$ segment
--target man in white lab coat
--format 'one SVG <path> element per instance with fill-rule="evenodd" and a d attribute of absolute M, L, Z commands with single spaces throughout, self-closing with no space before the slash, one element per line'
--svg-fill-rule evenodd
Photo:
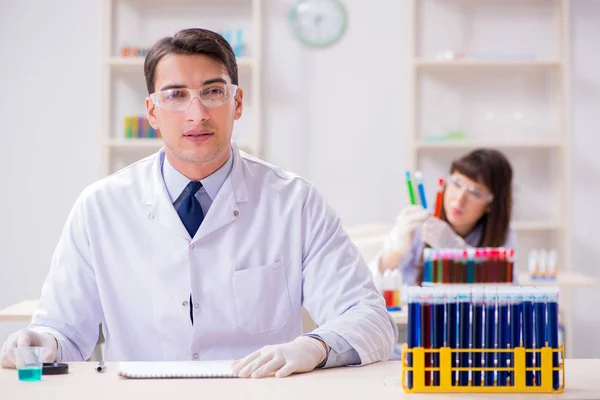
<path fill-rule="evenodd" d="M 373 283 L 371 274 L 358 251 L 346 235 L 337 216 L 311 184 L 301 178 L 240 151 L 231 139 L 234 122 L 242 116 L 243 92 L 239 87 L 236 60 L 230 45 L 220 36 L 207 30 L 189 29 L 158 41 L 148 53 L 144 67 L 149 96 L 146 100 L 148 120 L 163 136 L 165 149 L 87 187 L 77 200 L 69 216 L 54 255 L 38 308 L 29 327 L 10 336 L 0 352 L 2 367 L 15 367 L 13 348 L 20 346 L 42 346 L 47 348 L 47 361 L 80 361 L 89 358 L 98 337 L 98 325 L 102 324 L 106 339 L 105 356 L 107 360 L 196 360 L 233 359 L 233 371 L 243 377 L 284 376 L 321 367 L 371 363 L 389 358 L 397 339 L 397 329 Z M 312 332 L 302 335 L 301 305 L 307 309 L 319 327 Z"/>

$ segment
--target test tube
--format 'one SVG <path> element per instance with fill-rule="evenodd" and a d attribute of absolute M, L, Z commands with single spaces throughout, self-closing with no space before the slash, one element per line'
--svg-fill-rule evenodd
<path fill-rule="evenodd" d="M 408 315 L 407 334 L 407 346 L 409 350 L 420 346 L 420 312 L 419 295 L 420 287 L 415 286 L 407 288 Z M 407 371 L 407 386 L 410 390 L 413 386 L 413 371 Z M 408 352 L 406 358 L 408 367 L 413 367 L 413 356 L 412 352 Z"/>
<path fill-rule="evenodd" d="M 515 250 L 511 248 L 508 252 L 507 259 L 507 282 L 512 283 L 514 282 L 514 262 Z"/>
<path fill-rule="evenodd" d="M 523 346 L 527 349 L 534 349 L 534 330 L 533 332 L 534 323 L 533 300 L 534 294 L 531 288 L 523 291 L 522 296 L 522 315 L 523 337 Z M 525 354 L 526 368 L 533 368 L 533 354 L 529 352 Z M 533 386 L 534 378 L 533 371 L 526 371 L 526 386 Z"/>
<path fill-rule="evenodd" d="M 400 295 L 400 289 L 402 285 L 402 275 L 399 269 L 394 269 L 392 272 L 391 281 L 392 279 L 393 289 L 393 307 L 397 309 L 401 306 Z"/>
<path fill-rule="evenodd" d="M 475 249 L 471 248 L 467 248 L 467 282 L 471 284 L 475 283 Z"/>
<path fill-rule="evenodd" d="M 510 291 L 508 287 L 498 287 L 498 308 L 498 339 L 498 349 L 505 350 L 510 348 L 509 341 L 510 336 L 509 315 Z M 498 368 L 507 368 L 508 364 L 508 353 L 504 352 L 498 352 Z M 507 371 L 498 371 L 497 386 L 506 386 L 508 375 Z"/>
<path fill-rule="evenodd" d="M 437 270 L 437 279 L 434 281 L 437 283 L 443 283 L 443 270 L 444 262 L 446 262 L 445 258 L 447 257 L 444 249 L 442 249 L 438 251 Z"/>
<path fill-rule="evenodd" d="M 509 288 L 510 294 L 510 346 L 513 350 L 517 347 L 522 347 L 522 342 L 521 333 L 522 327 L 521 319 L 522 311 L 522 304 L 523 298 L 522 296 L 523 288 L 519 287 Z M 510 372 L 509 375 L 511 386 L 514 386 L 514 381 L 515 377 L 514 372 Z M 515 368 L 513 355 L 509 353 L 509 362 L 511 367 Z"/>
<path fill-rule="evenodd" d="M 532 249 L 529 254 L 528 263 L 528 269 L 530 276 L 530 278 L 534 279 L 538 278 L 538 253 L 536 249 Z"/>
<path fill-rule="evenodd" d="M 446 296 L 447 301 L 446 306 L 447 313 L 446 334 L 446 340 L 445 347 L 448 347 L 456 350 L 458 342 L 457 338 L 458 318 L 458 311 L 457 307 L 458 297 L 457 287 L 448 286 Z M 456 368 L 457 362 L 456 352 L 451 352 L 452 368 Z M 455 371 L 451 371 L 451 382 L 454 387 L 457 383 L 457 375 Z"/>
<path fill-rule="evenodd" d="M 432 272 L 433 267 L 432 258 L 433 254 L 433 250 L 430 248 L 425 248 L 423 254 L 424 263 L 424 267 L 423 282 L 428 283 L 432 283 L 433 281 L 433 270 Z"/>
<path fill-rule="evenodd" d="M 478 283 L 484 283 L 485 279 L 484 268 L 485 270 L 485 264 L 483 258 L 483 250 L 479 248 L 475 249 L 475 277 L 476 275 L 475 282 Z"/>
<path fill-rule="evenodd" d="M 433 338 L 432 349 L 441 349 L 444 345 L 445 312 L 446 292 L 446 286 L 437 286 L 433 288 L 433 298 L 432 302 L 433 312 Z M 434 368 L 440 368 L 440 353 L 433 353 L 433 361 L 432 363 Z M 433 371 L 433 386 L 440 386 L 440 371 Z"/>
<path fill-rule="evenodd" d="M 548 255 L 547 263 L 547 277 L 551 279 L 555 279 L 556 277 L 558 264 L 558 255 L 556 249 L 551 249 Z"/>
<path fill-rule="evenodd" d="M 546 346 L 546 295 L 542 288 L 536 287 L 534 294 L 534 318 L 535 340 L 535 346 L 538 351 Z M 535 386 L 541 386 L 542 382 L 542 375 L 541 370 L 535 372 Z M 535 352 L 535 364 L 536 368 L 541 368 L 541 352 Z"/>
<path fill-rule="evenodd" d="M 433 287 L 424 287 L 420 289 L 420 294 L 421 328 L 421 338 L 420 342 L 422 347 L 425 349 L 431 349 L 431 343 L 432 339 L 431 335 L 432 327 L 432 307 Z M 431 371 L 427 370 L 427 368 L 431 368 L 431 352 L 425 352 L 425 386 L 431 386 Z"/>
<path fill-rule="evenodd" d="M 548 344 L 553 349 L 559 349 L 558 330 L 558 311 L 559 289 L 558 287 L 547 287 L 545 289 L 547 309 L 547 318 L 548 316 L 547 330 Z M 559 379 L 559 371 L 553 371 L 552 378 L 553 389 L 557 390 L 560 384 Z M 559 355 L 557 352 L 553 352 L 552 358 L 553 362 L 553 367 L 555 368 L 559 367 Z"/>
<path fill-rule="evenodd" d="M 449 255 L 448 250 L 444 249 L 442 252 L 444 256 L 445 260 L 442 271 L 443 277 L 442 282 L 447 284 L 448 283 L 452 283 L 453 281 L 453 270 L 454 266 L 450 259 L 449 260 Z"/>
<path fill-rule="evenodd" d="M 435 217 L 439 219 L 441 216 L 442 207 L 443 199 L 444 184 L 444 180 L 443 178 L 439 178 L 438 183 L 438 191 L 436 195 L 435 213 Z"/>
<path fill-rule="evenodd" d="M 485 319 L 484 334 L 484 345 L 485 349 L 496 349 L 496 312 L 497 290 L 496 286 L 486 286 L 484 290 Z M 495 352 L 486 352 L 484 358 L 486 368 L 494 368 L 495 360 Z M 494 371 L 484 371 L 484 386 L 494 386 Z"/>
<path fill-rule="evenodd" d="M 459 287 L 458 302 L 458 321 L 459 325 L 458 344 L 458 348 L 463 349 L 469 349 L 470 333 L 470 323 L 471 301 L 471 296 L 470 287 L 462 285 Z M 466 352 L 459 352 L 459 368 L 469 368 L 469 359 L 470 353 Z M 461 371 L 458 373 L 459 377 L 459 386 L 468 386 L 469 378 L 469 371 Z"/>
<path fill-rule="evenodd" d="M 471 344 L 471 348 L 479 350 L 483 348 L 483 318 L 484 296 L 484 288 L 481 286 L 473 286 L 471 290 L 471 295 L 473 307 Z M 472 366 L 474 369 L 482 367 L 482 353 L 478 352 L 472 352 Z M 482 376 L 482 372 L 474 370 L 472 374 L 472 386 L 481 386 Z"/>
<path fill-rule="evenodd" d="M 392 271 L 388 269 L 384 272 L 382 282 L 383 292 L 384 300 L 385 298 L 386 307 L 393 307 L 394 297 L 394 283 L 392 275 Z"/>
<path fill-rule="evenodd" d="M 502 248 L 501 247 L 498 251 L 498 255 L 499 259 L 498 264 L 499 265 L 498 272 L 498 277 L 497 275 L 498 282 L 505 283 L 507 283 L 507 278 L 506 280 L 507 274 L 507 253 L 506 249 Z"/>
<path fill-rule="evenodd" d="M 415 181 L 416 181 L 420 199 L 422 207 L 427 210 L 427 203 L 425 191 L 423 183 L 423 177 L 421 172 L 416 170 L 415 175 Z"/>
<path fill-rule="evenodd" d="M 411 203 L 411 205 L 417 205 L 416 200 L 410 172 L 406 170 L 405 175 L 405 176 L 409 197 L 409 199 Z"/>

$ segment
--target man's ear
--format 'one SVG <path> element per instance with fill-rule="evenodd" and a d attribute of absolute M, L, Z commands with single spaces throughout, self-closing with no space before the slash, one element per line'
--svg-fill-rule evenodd
<path fill-rule="evenodd" d="M 149 122 L 153 129 L 158 130 L 159 126 L 155 114 L 156 108 L 154 104 L 150 98 L 149 97 L 145 99 L 145 104 L 147 112 L 147 118 Z"/>
<path fill-rule="evenodd" d="M 243 111 L 243 91 L 242 89 L 238 89 L 235 98 L 235 102 L 234 119 L 237 120 L 241 118 Z"/>

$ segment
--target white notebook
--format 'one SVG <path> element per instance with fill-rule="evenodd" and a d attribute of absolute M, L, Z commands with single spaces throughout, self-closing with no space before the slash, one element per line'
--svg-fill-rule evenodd
<path fill-rule="evenodd" d="M 136 379 L 153 378 L 235 378 L 238 376 L 233 373 L 231 366 L 232 360 L 218 360 L 214 361 L 185 361 L 163 362 L 123 362 L 119 363 L 118 374 L 124 377 Z"/>

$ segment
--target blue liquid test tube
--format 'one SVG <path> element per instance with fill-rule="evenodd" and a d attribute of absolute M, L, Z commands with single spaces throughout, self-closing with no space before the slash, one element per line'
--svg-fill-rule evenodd
<path fill-rule="evenodd" d="M 415 174 L 415 181 L 416 181 L 420 199 L 422 207 L 427 210 L 427 203 L 425 191 L 423 183 L 422 174 L 420 171 L 416 171 Z"/>
<path fill-rule="evenodd" d="M 534 348 L 534 340 L 533 323 L 534 319 L 533 304 L 533 294 L 531 289 L 524 291 L 523 295 L 522 308 L 523 346 L 526 350 Z M 534 379 L 534 375 L 533 371 L 526 371 L 526 386 L 533 386 Z M 533 368 L 533 354 L 529 352 L 525 354 L 526 368 Z"/>
<path fill-rule="evenodd" d="M 555 350 L 559 348 L 558 329 L 558 311 L 559 289 L 558 287 L 549 287 L 545 289 L 546 294 L 547 314 L 548 321 L 547 322 L 547 339 L 550 347 Z M 553 371 L 552 376 L 552 383 L 553 389 L 557 390 L 560 386 L 559 375 L 559 371 Z M 559 367 L 559 354 L 554 351 L 552 356 L 553 364 L 553 368 Z"/>
<path fill-rule="evenodd" d="M 433 312 L 433 332 L 432 337 L 433 341 L 432 346 L 433 349 L 439 349 L 443 347 L 444 343 L 445 315 L 446 286 L 437 286 L 433 288 L 433 298 L 432 302 Z M 435 368 L 440 368 L 440 353 L 433 353 L 432 366 Z M 433 386 L 440 386 L 440 371 L 433 371 Z"/>
<path fill-rule="evenodd" d="M 470 323 L 471 301 L 471 292 L 469 286 L 459 286 L 460 293 L 458 295 L 458 326 L 459 330 L 458 339 L 458 347 L 461 349 L 469 349 L 470 339 Z M 470 352 L 459 352 L 459 368 L 469 368 Z M 469 382 L 469 371 L 461 371 L 458 373 L 459 377 L 459 386 L 468 386 Z"/>
<path fill-rule="evenodd" d="M 420 310 L 419 297 L 420 287 L 413 286 L 407 289 L 408 316 L 407 333 L 407 345 L 408 349 L 413 349 L 420 346 Z M 413 371 L 407 371 L 407 386 L 410 390 L 413 386 Z M 406 358 L 408 367 L 413 367 L 413 354 L 408 351 Z"/>
<path fill-rule="evenodd" d="M 493 286 L 486 286 L 484 290 L 485 319 L 484 334 L 484 349 L 494 349 L 496 346 L 496 329 L 497 331 L 496 317 L 497 288 Z M 494 368 L 495 358 L 495 352 L 486 352 L 484 358 L 485 361 L 484 366 L 487 368 Z M 494 386 L 494 371 L 484 371 L 484 386 Z"/>
<path fill-rule="evenodd" d="M 449 347 L 451 349 L 456 349 L 458 346 L 457 333 L 458 335 L 458 308 L 457 310 L 458 295 L 457 288 L 452 286 L 447 286 L 446 301 L 447 318 L 446 329 L 446 340 L 445 347 Z M 457 368 L 457 356 L 456 352 L 451 352 L 452 368 Z M 457 384 L 457 376 L 456 371 L 451 371 L 451 381 L 453 387 Z"/>
<path fill-rule="evenodd" d="M 468 248 L 467 251 L 467 282 L 471 284 L 475 283 L 475 249 L 473 248 Z"/>
<path fill-rule="evenodd" d="M 483 318 L 484 296 L 484 290 L 482 286 L 474 286 L 471 290 L 472 305 L 473 307 L 471 345 L 472 349 L 483 349 Z M 472 352 L 472 368 L 482 368 L 482 353 L 478 352 Z M 472 386 L 481 386 L 482 378 L 482 371 L 473 371 L 472 376 Z"/>
<path fill-rule="evenodd" d="M 523 299 L 522 295 L 523 289 L 519 287 L 510 288 L 510 347 L 513 349 L 522 346 L 522 340 L 521 336 L 522 326 L 521 318 L 522 314 L 522 303 Z M 514 381 L 515 377 L 513 372 L 510 372 L 509 375 L 511 386 L 514 386 Z M 514 368 L 514 356 L 510 353 L 509 358 L 510 367 Z"/>
<path fill-rule="evenodd" d="M 538 351 L 546 346 L 546 296 L 543 288 L 537 287 L 536 286 L 534 296 L 534 319 L 535 341 L 535 346 Z M 542 382 L 542 375 L 541 370 L 535 372 L 535 386 L 541 386 Z M 541 368 L 541 352 L 537 352 L 535 355 L 535 364 L 536 368 Z"/>
<path fill-rule="evenodd" d="M 498 287 L 498 336 L 497 340 L 499 349 L 505 350 L 510 348 L 509 341 L 510 334 L 509 319 L 509 314 L 510 288 L 506 287 Z M 504 352 L 498 352 L 498 368 L 508 368 L 508 353 Z M 497 386 L 507 386 L 508 371 L 498 371 Z"/>
<path fill-rule="evenodd" d="M 430 248 L 425 248 L 423 251 L 424 267 L 423 282 L 427 283 L 431 283 L 432 281 L 432 249 Z"/>

